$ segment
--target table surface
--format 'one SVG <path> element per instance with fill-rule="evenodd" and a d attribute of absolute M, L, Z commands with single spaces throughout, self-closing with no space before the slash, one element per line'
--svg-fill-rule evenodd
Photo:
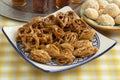
<path fill-rule="evenodd" d="M 40 70 L 34 67 L 26 61 L 18 54 L 17 53 L 11 45 L 7 40 L 1 30 L 2 27 L 5 26 L 13 26 L 21 24 L 23 24 L 23 22 L 21 22 L 13 20 L 0 16 L 0 80 L 120 80 L 120 35 L 120 31 L 118 32 L 105 32 L 107 33 L 100 32 L 103 34 L 108 37 L 117 41 L 118 43 L 110 50 L 103 55 L 96 59 L 84 65 L 77 67 L 76 68 L 61 72 L 53 73 L 47 73 Z"/>
<path fill-rule="evenodd" d="M 48 11 L 47 11 L 43 13 L 35 12 L 33 8 L 32 3 L 30 0 L 25 0 L 27 1 L 27 5 L 24 7 L 14 7 L 12 4 L 11 0 L 0 0 L 0 6 L 1 10 L 0 8 L 0 14 L 9 18 L 17 20 L 22 21 L 28 22 L 30 20 L 34 17 L 39 16 L 47 16 L 47 15 L 52 13 L 56 11 L 56 10 L 60 10 L 58 9 L 57 9 L 55 5 L 53 4 L 55 4 L 54 0 L 49 0 L 49 4 L 51 5 L 48 5 Z M 69 5 L 74 11 L 78 10 L 80 2 L 79 4 L 70 3 L 70 5 Z M 81 0 L 81 4 L 83 1 L 85 0 Z M 26 16 L 28 17 L 25 17 Z"/>

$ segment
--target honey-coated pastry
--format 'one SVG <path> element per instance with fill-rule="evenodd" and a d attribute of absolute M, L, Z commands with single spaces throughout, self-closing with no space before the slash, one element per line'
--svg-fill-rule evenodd
<path fill-rule="evenodd" d="M 62 29 L 66 26 L 68 19 L 64 13 L 62 12 L 60 12 L 56 14 L 57 23 L 59 24 Z"/>
<path fill-rule="evenodd" d="M 61 29 L 59 26 L 58 28 L 55 28 L 54 32 L 54 36 L 55 34 L 56 38 L 60 38 L 64 36 L 65 34 L 66 33 L 62 30 L 64 29 Z"/>
<path fill-rule="evenodd" d="M 50 26 L 48 26 L 44 28 L 39 29 L 44 33 L 42 34 L 52 34 L 52 30 Z"/>
<path fill-rule="evenodd" d="M 60 52 L 59 48 L 55 45 L 53 44 L 50 44 L 46 45 L 45 49 L 52 58 L 57 58 L 60 53 Z"/>
<path fill-rule="evenodd" d="M 46 45 L 44 44 L 39 44 L 38 49 L 40 50 L 42 50 L 40 49 L 45 50 Z"/>
<path fill-rule="evenodd" d="M 35 50 L 32 50 L 29 56 L 32 60 L 43 63 L 47 63 L 51 61 L 51 58 L 48 53 L 44 50 L 39 50 L 33 49 Z"/>
<path fill-rule="evenodd" d="M 95 34 L 95 30 L 91 29 L 87 29 L 83 30 L 83 31 L 79 37 L 80 41 L 81 39 L 86 40 L 92 40 Z"/>
<path fill-rule="evenodd" d="M 17 34 L 19 36 L 24 36 L 26 34 L 33 34 L 33 30 L 29 27 L 28 26 L 24 26 L 24 27 L 19 28 Z"/>
<path fill-rule="evenodd" d="M 61 51 L 62 50 L 66 50 L 67 49 L 71 51 L 72 53 L 74 51 L 74 47 L 72 45 L 68 43 L 64 43 L 60 44 Z"/>
<path fill-rule="evenodd" d="M 77 39 L 78 34 L 73 32 L 66 32 L 64 38 L 65 42 L 70 43 L 70 44 L 74 43 Z"/>
<path fill-rule="evenodd" d="M 47 27 L 46 26 L 44 21 L 40 21 L 40 22 L 33 23 L 32 25 L 32 29 L 39 29 Z"/>
<path fill-rule="evenodd" d="M 65 32 L 64 34 L 63 28 L 62 30 L 58 25 L 54 25 L 50 26 L 56 38 L 60 38 L 64 36 Z"/>
<path fill-rule="evenodd" d="M 81 57 L 87 57 L 91 56 L 97 52 L 99 50 L 97 48 L 92 46 L 86 45 L 82 47 L 75 50 L 74 50 L 73 54 L 76 58 L 77 57 L 83 58 Z"/>
<path fill-rule="evenodd" d="M 58 56 L 56 60 L 56 63 L 60 65 L 62 65 L 69 64 L 73 62 L 75 58 L 72 54 L 71 51 L 67 50 L 63 50 L 63 52 L 62 50 L 60 54 L 62 54 Z"/>
<path fill-rule="evenodd" d="M 35 36 L 39 37 L 37 38 L 42 37 L 43 33 L 43 30 L 35 29 L 33 29 L 34 33 L 34 37 Z M 32 33 L 32 35 L 33 35 L 33 34 Z"/>
<path fill-rule="evenodd" d="M 78 49 L 76 48 L 80 48 L 87 45 L 90 46 L 92 46 L 91 41 L 87 40 L 81 40 L 77 41 L 73 44 L 71 44 L 75 47 L 74 48 Z"/>
<path fill-rule="evenodd" d="M 40 16 L 36 17 L 35 17 L 28 23 L 32 24 L 37 23 L 44 20 L 44 18 Z"/>
<path fill-rule="evenodd" d="M 51 15 L 45 18 L 45 24 L 48 25 L 55 25 L 56 23 L 56 17 L 53 15 Z"/>
<path fill-rule="evenodd" d="M 35 37 L 31 35 L 27 35 L 23 37 L 22 38 L 22 43 L 25 48 L 26 53 L 27 52 L 30 52 L 32 48 L 35 49 L 33 48 L 38 48 L 39 46 L 39 40 L 35 35 Z"/>
<path fill-rule="evenodd" d="M 66 13 L 67 17 L 74 20 L 75 19 L 77 19 L 77 14 L 76 16 L 75 12 L 71 11 L 67 11 Z"/>
<path fill-rule="evenodd" d="M 42 37 L 40 37 L 38 38 L 40 42 L 40 44 L 46 44 L 47 43 L 48 44 L 53 42 L 52 34 L 43 34 Z"/>
<path fill-rule="evenodd" d="M 57 13 L 56 16 L 52 15 L 49 16 L 44 19 L 42 18 L 44 17 L 36 17 L 31 20 L 31 21 L 20 28 L 18 29 L 16 37 L 16 42 L 20 42 L 21 43 L 24 50 L 24 52 L 30 53 L 28 54 L 29 58 L 35 61 L 46 64 L 54 60 L 56 64 L 61 65 L 71 64 L 77 57 L 82 57 L 82 58 L 91 56 L 97 52 L 97 48 L 93 47 L 91 43 L 91 41 L 93 38 L 95 34 L 95 30 L 91 29 L 88 28 L 86 23 L 81 19 L 77 19 L 77 18 L 76 14 L 72 11 L 69 11 L 65 13 L 61 12 Z"/>
<path fill-rule="evenodd" d="M 78 34 L 83 30 L 87 28 L 87 24 L 81 19 L 75 19 L 71 25 L 72 32 L 73 31 L 78 33 Z"/>
<path fill-rule="evenodd" d="M 68 19 L 67 24 L 68 25 L 70 25 L 76 18 L 77 20 L 77 18 L 76 14 L 72 11 L 68 11 L 68 13 L 67 11 L 65 17 L 66 15 Z"/>

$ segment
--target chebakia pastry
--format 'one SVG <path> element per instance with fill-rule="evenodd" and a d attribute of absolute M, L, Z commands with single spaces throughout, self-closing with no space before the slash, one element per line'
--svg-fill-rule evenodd
<path fill-rule="evenodd" d="M 104 9 L 106 6 L 107 5 L 109 4 L 108 1 L 104 0 L 98 0 L 99 6 L 100 9 Z"/>
<path fill-rule="evenodd" d="M 98 49 L 96 47 L 92 46 L 92 40 L 96 32 L 95 31 L 95 30 L 88 28 L 86 23 L 82 20 L 77 18 L 76 14 L 72 11 L 65 12 L 67 13 L 60 12 L 55 15 L 51 15 L 45 18 L 45 19 L 42 17 L 36 17 L 34 18 L 28 23 L 18 29 L 16 39 L 17 42 L 21 43 L 25 52 L 29 53 L 28 57 L 33 60 L 38 62 L 46 64 L 54 60 L 55 63 L 59 65 L 71 64 L 76 58 L 82 58 L 89 57 L 93 55 L 97 52 Z"/>
<path fill-rule="evenodd" d="M 45 49 L 48 53 L 50 56 L 50 57 L 55 58 L 57 58 L 58 55 L 60 55 L 60 51 L 58 47 L 54 44 L 49 44 L 47 45 L 46 45 Z"/>
<path fill-rule="evenodd" d="M 41 21 L 43 21 L 44 18 L 40 16 L 36 17 L 35 17 L 29 22 L 33 24 L 34 23 Z"/>
<path fill-rule="evenodd" d="M 88 0 L 84 2 L 83 7 L 85 9 L 89 8 L 93 8 L 97 10 L 99 10 L 99 5 L 97 1 L 95 0 Z"/>
<path fill-rule="evenodd" d="M 104 13 L 108 14 L 113 17 L 115 17 L 120 13 L 120 9 L 119 8 L 116 4 L 112 3 L 110 4 L 108 4 L 105 8 Z"/>
<path fill-rule="evenodd" d="M 110 16 L 107 14 L 102 14 L 102 15 L 98 17 L 97 22 L 98 23 L 102 25 L 108 26 L 112 26 L 115 25 L 114 19 Z"/>
<path fill-rule="evenodd" d="M 120 6 L 119 8 L 120 4 L 120 0 L 87 0 L 83 3 L 82 7 L 84 10 L 84 15 L 88 18 L 98 23 L 98 25 L 109 26 L 115 26 L 118 25 L 116 26 L 120 25 L 119 20 L 120 10 Z M 99 9 L 98 7 L 99 5 Z"/>
<path fill-rule="evenodd" d="M 115 18 L 115 22 L 116 24 L 120 24 L 120 15 L 119 15 Z"/>
<path fill-rule="evenodd" d="M 97 19 L 99 15 L 97 10 L 92 8 L 88 8 L 86 9 L 85 10 L 85 15 L 89 18 L 95 20 Z M 93 14 L 94 14 L 94 15 L 93 16 Z"/>
<path fill-rule="evenodd" d="M 43 63 L 47 63 L 51 61 L 51 57 L 47 54 L 49 53 L 44 50 L 33 49 L 31 52 L 32 53 L 28 56 L 35 61 L 42 62 Z"/>
<path fill-rule="evenodd" d="M 98 49 L 93 47 L 90 45 L 84 45 L 84 47 L 80 47 L 76 49 L 73 53 L 74 56 L 77 57 L 85 57 L 89 56 L 93 54 L 94 51 L 95 53 Z M 89 55 L 88 53 L 89 51 Z"/>

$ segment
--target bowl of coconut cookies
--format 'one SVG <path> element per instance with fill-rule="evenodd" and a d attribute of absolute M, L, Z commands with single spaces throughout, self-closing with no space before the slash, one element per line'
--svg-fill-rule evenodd
<path fill-rule="evenodd" d="M 79 13 L 82 18 L 90 25 L 94 28 L 101 30 L 108 31 L 120 31 L 120 0 L 86 0 L 80 7 L 78 10 Z"/>

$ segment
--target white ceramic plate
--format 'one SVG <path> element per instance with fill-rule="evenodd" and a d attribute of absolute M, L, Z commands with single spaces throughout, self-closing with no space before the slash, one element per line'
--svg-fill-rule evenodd
<path fill-rule="evenodd" d="M 112 48 L 117 42 L 108 38 L 101 34 L 96 31 L 96 35 L 95 35 L 93 40 L 92 42 L 93 46 L 99 47 L 97 48 L 99 49 L 98 52 L 96 54 L 90 57 L 83 59 L 79 59 L 75 60 L 72 64 L 60 66 L 58 65 L 54 65 L 53 63 L 47 64 L 42 64 L 34 61 L 28 58 L 26 54 L 20 49 L 20 46 L 18 46 L 15 40 L 16 36 L 16 33 L 18 29 L 19 28 L 23 25 L 18 25 L 20 26 L 3 27 L 2 30 L 8 40 L 18 53 L 19 54 L 21 54 L 19 55 L 23 57 L 23 58 L 34 66 L 44 71 L 49 72 L 57 72 L 67 70 L 75 67 L 80 66 L 88 62 L 89 62 L 94 59 L 100 56 Z M 73 10 L 69 7 L 67 6 L 54 13 L 52 14 L 56 14 L 56 13 L 61 11 L 62 12 L 66 12 L 70 10 Z"/>

